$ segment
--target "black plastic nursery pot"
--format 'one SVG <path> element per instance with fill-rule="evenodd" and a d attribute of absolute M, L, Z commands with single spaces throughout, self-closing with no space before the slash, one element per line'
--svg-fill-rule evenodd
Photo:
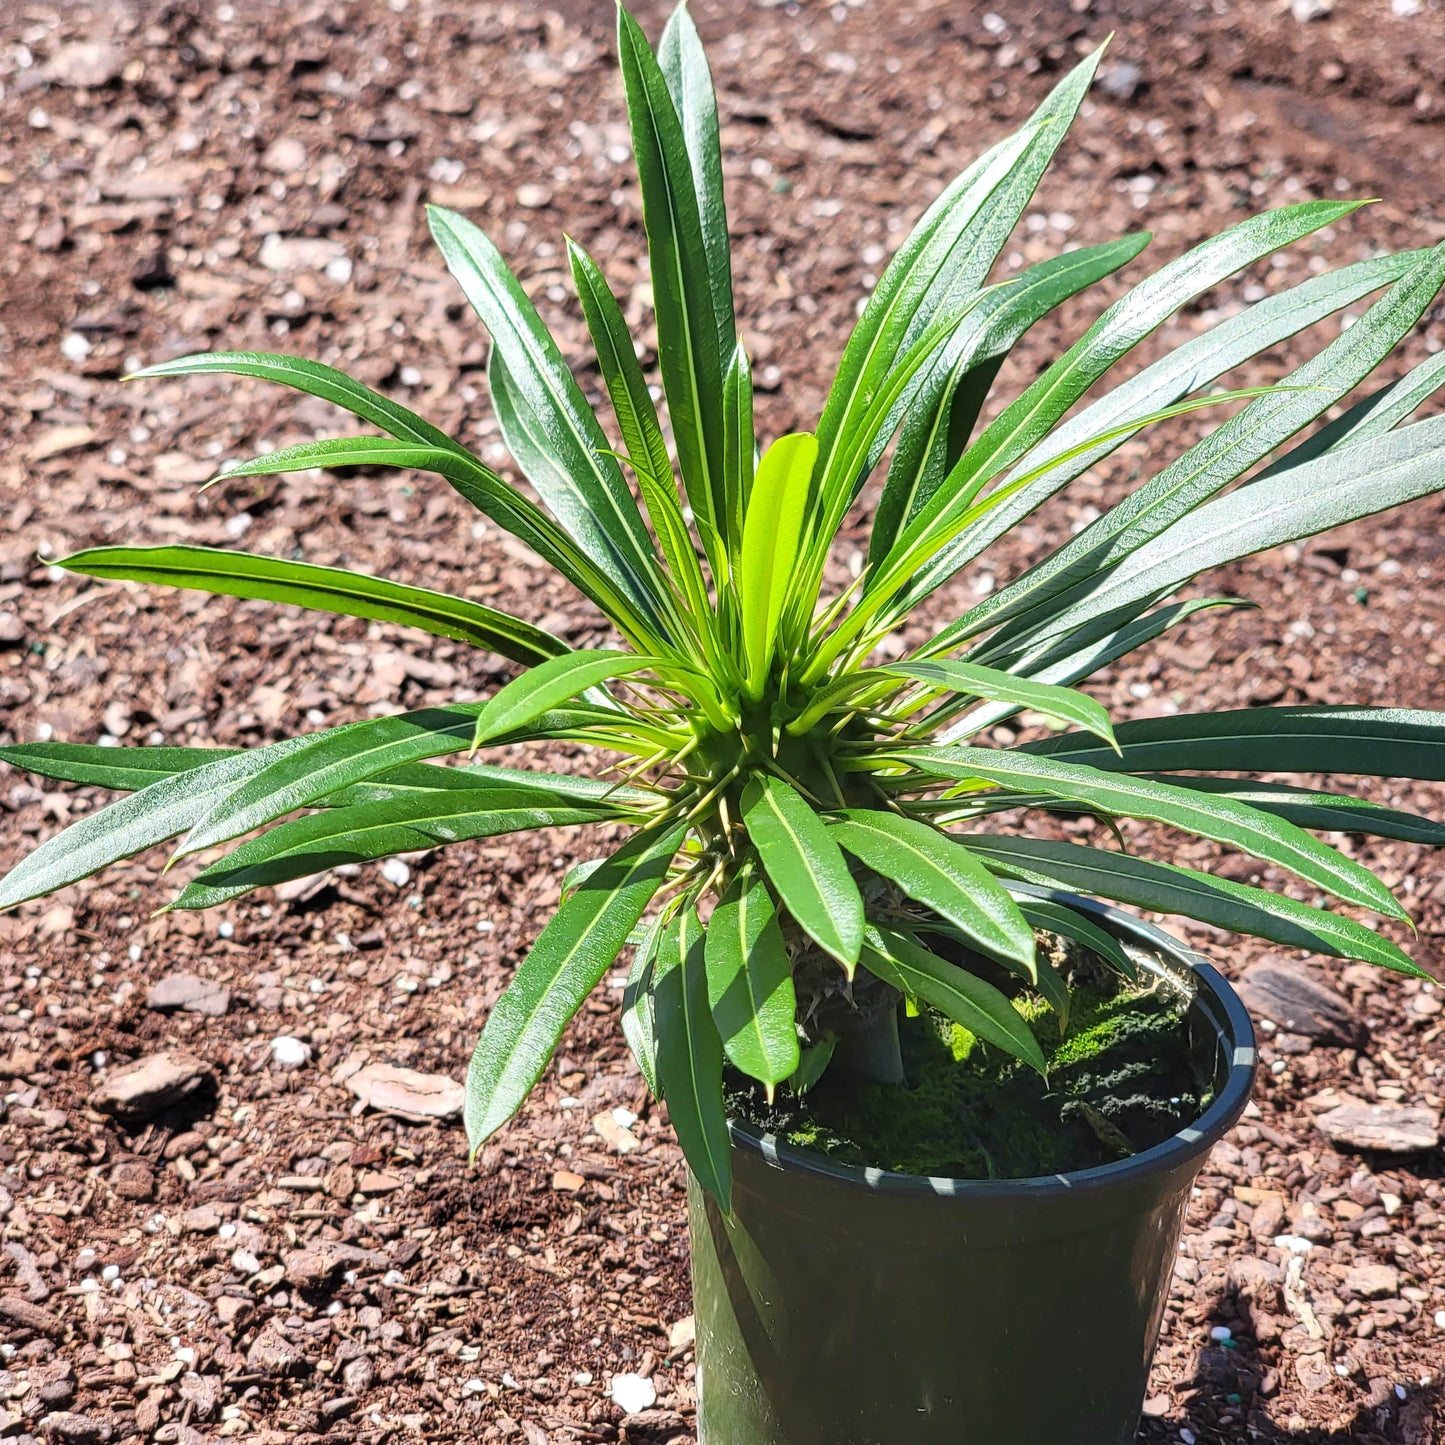
<path fill-rule="evenodd" d="M 1133 1441 L 1191 1187 L 1212 1146 L 1236 1122 L 1248 1100 L 1256 1059 L 1253 1028 L 1239 999 L 1218 971 L 1163 932 L 1105 905 L 1067 897 L 1130 946 L 1139 965 L 1191 999 L 1186 1025 L 1215 1060 L 1215 1100 L 1198 1120 L 1163 1143 L 1117 1164 L 1056 1176 L 1006 1181 L 933 1179 L 843 1165 L 737 1122 L 733 1123 L 733 1215 L 729 1218 L 693 1183 L 689 1192 L 701 1445 L 1129 1445 Z"/>

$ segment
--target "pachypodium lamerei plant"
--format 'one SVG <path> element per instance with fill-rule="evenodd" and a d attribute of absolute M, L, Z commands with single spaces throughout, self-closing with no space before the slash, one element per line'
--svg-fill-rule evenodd
<path fill-rule="evenodd" d="M 736 331 L 715 97 L 697 32 L 679 9 L 655 52 L 625 12 L 617 37 L 643 202 L 671 450 L 618 304 L 593 258 L 569 241 L 569 260 L 617 428 L 609 439 L 523 289 L 488 238 L 463 216 L 433 208 L 432 235 L 491 338 L 489 386 L 507 448 L 544 505 L 539 507 L 440 429 L 326 365 L 251 352 L 192 356 L 149 368 L 145 377 L 229 373 L 272 380 L 338 404 L 385 434 L 303 443 L 230 469 L 232 477 L 331 467 L 397 467 L 437 473 L 589 597 L 621 634 L 616 650 L 574 651 L 536 626 L 457 597 L 307 563 L 184 546 L 92 548 L 61 564 L 85 576 L 152 582 L 399 623 L 500 653 L 526 669 L 488 699 L 359 721 L 248 750 L 21 744 L 0 749 L 10 763 L 50 777 L 131 791 L 38 847 L 0 883 L 0 906 L 35 898 L 170 838 L 183 856 L 245 839 L 192 880 L 171 906 L 198 909 L 342 863 L 553 825 L 626 824 L 636 829 L 615 854 L 568 876 L 561 902 L 487 1019 L 469 1071 L 466 1122 L 474 1146 L 510 1119 L 542 1072 L 569 1018 L 631 942 L 622 1026 L 701 1183 L 726 1203 L 730 1185 L 723 1060 L 767 1087 L 807 1088 L 839 1048 L 878 1077 L 896 1076 L 899 999 L 927 1002 L 999 1048 L 1042 1068 L 1039 1045 L 1001 989 L 935 950 L 996 960 L 1065 1011 L 1065 983 L 1036 950 L 1035 929 L 1077 940 L 1127 972 L 1129 957 L 1082 913 L 1009 886 L 1020 881 L 1098 896 L 1327 954 L 1416 973 L 1407 955 L 1364 923 L 1292 897 L 1118 850 L 991 831 L 990 819 L 1045 811 L 1153 821 L 1246 853 L 1345 903 L 1397 920 L 1406 912 L 1373 873 L 1312 834 L 1340 831 L 1440 844 L 1445 827 L 1353 796 L 1219 775 L 1268 772 L 1445 778 L 1445 713 L 1287 705 L 1112 723 L 1101 705 L 1072 685 L 1206 609 L 1243 605 L 1239 598 L 1178 596 L 1203 571 L 1445 488 L 1445 416 L 1401 425 L 1445 380 L 1441 354 L 1286 446 L 1367 379 L 1419 319 L 1445 280 L 1445 248 L 1375 258 L 1322 274 L 1227 318 L 1075 411 L 1118 361 L 1193 298 L 1354 210 L 1356 202 L 1310 201 L 1250 217 L 1159 269 L 1112 303 L 1068 350 L 979 425 L 1001 364 L 1031 324 L 1140 255 L 1146 234 L 1069 251 L 990 286 L 985 280 L 1090 87 L 1098 53 L 1065 77 L 1025 127 L 993 147 L 945 189 L 891 259 L 847 343 L 817 428 L 756 448 L 748 357 Z M 1144 429 L 1180 412 L 1245 403 L 1042 561 L 959 616 L 897 662 L 879 650 L 937 589 L 1073 480 Z M 1277 386 L 1219 393 L 1216 379 L 1380 290 L 1381 297 Z M 614 754 L 615 778 L 578 778 L 472 762 L 477 749 L 543 739 Z M 864 566 L 849 586 L 825 596 L 830 546 L 891 445 Z M 981 745 L 978 737 L 1023 711 L 1062 728 L 1017 746 Z"/>

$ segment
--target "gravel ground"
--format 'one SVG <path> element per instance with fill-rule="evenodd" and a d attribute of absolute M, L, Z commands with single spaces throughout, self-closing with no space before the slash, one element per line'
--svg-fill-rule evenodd
<path fill-rule="evenodd" d="M 452 1095 L 478 1026 L 589 838 L 562 835 L 473 846 L 352 871 L 208 915 L 149 916 L 170 895 L 152 855 L 0 921 L 0 1437 L 125 1438 L 690 1442 L 692 1360 L 680 1157 L 619 1039 L 615 977 L 582 1012 L 533 1102 L 470 1169 Z M 234 544 L 461 590 L 589 646 L 606 636 L 591 611 L 432 478 L 367 474 L 194 486 L 226 458 L 343 429 L 327 407 L 238 381 L 120 385 L 128 366 L 215 345 L 296 351 L 341 363 L 501 461 L 480 373 L 486 346 L 425 239 L 424 199 L 465 209 L 496 235 L 582 369 L 581 319 L 564 283 L 563 230 L 600 256 L 644 337 L 652 323 L 606 5 L 379 3 L 49 5 L 15 0 L 0 18 L 0 721 L 12 737 L 257 744 L 300 728 L 487 692 L 506 665 L 384 626 L 66 578 L 44 559 L 108 540 Z M 1372 193 L 1386 199 L 1192 306 L 1139 351 L 1142 360 L 1309 269 L 1442 240 L 1445 16 L 1438 0 L 1349 0 L 1281 5 L 1072 3 L 695 6 L 719 76 L 742 328 L 755 357 L 763 435 L 812 423 L 861 291 L 944 180 L 1023 117 L 1071 57 L 1117 31 L 1102 83 L 1020 231 L 1009 266 L 1146 226 L 1156 263 L 1252 210 L 1313 196 Z M 1445 1423 L 1445 1159 L 1430 1139 L 1445 1088 L 1440 991 L 1357 968 L 1313 968 L 1316 1013 L 1267 1032 L 1257 1101 L 1199 1180 L 1139 1440 L 1427 1445 Z M 1207 579 L 1262 609 L 1196 624 L 1101 680 L 1097 693 L 1121 716 L 1253 702 L 1444 703 L 1441 503 L 1430 501 Z M 1191 437 L 1187 426 L 1122 452 L 934 603 L 934 621 L 1011 574 Z M 1345 841 L 1404 894 L 1420 926 L 1414 956 L 1445 974 L 1445 880 L 1434 860 L 1402 845 Z M 0 866 L 99 799 L 10 772 L 0 779 Z M 1409 1134 L 1399 1155 L 1335 1140 L 1346 1099 L 1381 1108 Z M 1026 379 L 1076 333 L 1097 301 L 1032 332 L 1005 380 Z M 1235 977 L 1281 955 L 1189 926 L 1183 933 Z M 1159 837 L 1175 859 L 1266 882 L 1258 866 Z M 1370 796 L 1439 815 L 1442 787 L 1369 785 Z M 1445 343 L 1438 310 L 1402 353 L 1410 361 Z M 1278 375 L 1301 352 L 1289 347 L 1244 379 Z"/>

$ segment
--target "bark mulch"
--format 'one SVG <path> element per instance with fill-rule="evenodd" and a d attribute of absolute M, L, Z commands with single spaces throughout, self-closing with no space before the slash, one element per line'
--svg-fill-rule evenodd
<path fill-rule="evenodd" d="M 0 19 L 0 721 L 11 737 L 255 745 L 299 729 L 488 691 L 508 674 L 504 663 L 393 629 L 239 602 L 71 580 L 46 560 L 103 541 L 236 545 L 448 587 L 533 618 L 580 646 L 604 639 L 595 616 L 435 479 L 369 473 L 197 486 L 224 459 L 344 429 L 328 407 L 229 379 L 121 385 L 133 365 L 209 347 L 289 350 L 334 361 L 426 413 L 502 464 L 482 375 L 486 344 L 426 240 L 421 203 L 434 199 L 474 214 L 504 246 L 581 368 L 581 321 L 565 285 L 564 228 L 600 257 L 644 338 L 652 323 L 607 6 L 331 0 L 276 6 L 143 0 L 119 7 L 13 0 Z M 533 1101 L 469 1168 L 459 1123 L 369 1110 L 352 1087 L 371 1063 L 460 1079 L 475 1032 L 576 859 L 597 847 L 581 834 L 463 846 L 242 901 L 216 914 L 152 914 L 171 894 L 153 854 L 0 920 L 0 1437 L 88 1443 L 108 1439 L 690 1442 L 693 1377 L 680 1157 L 619 1039 L 615 974 L 577 1020 Z M 1254 210 L 1319 195 L 1386 198 L 1192 306 L 1140 350 L 1141 360 L 1313 268 L 1440 240 L 1444 43 L 1437 0 L 1341 0 L 1328 4 L 1140 3 L 737 5 L 697 4 L 719 77 L 743 330 L 754 354 L 764 435 L 812 422 L 857 299 L 942 182 L 1025 115 L 1065 64 L 1115 30 L 1103 80 L 1006 257 L 1007 268 L 1146 226 L 1162 259 Z M 1257 1101 L 1199 1180 L 1139 1440 L 1426 1445 L 1445 1422 L 1445 1185 L 1440 1147 L 1394 1156 L 1331 1142 L 1320 1123 L 1345 1096 L 1439 1118 L 1445 1063 L 1440 990 L 1361 969 L 1311 967 L 1366 1028 L 1343 1042 L 1267 1032 Z M 1441 505 L 1430 501 L 1207 579 L 1261 607 L 1192 625 L 1099 681 L 1118 715 L 1281 701 L 1444 706 Z M 935 622 L 1039 554 L 1194 434 L 1187 427 L 1129 446 L 935 601 Z M 1345 841 L 1403 893 L 1420 927 L 1414 955 L 1441 976 L 1445 883 L 1435 859 L 1403 845 Z M 10 772 L 0 782 L 0 865 L 101 800 Z M 1094 312 L 1081 305 L 1031 334 L 1004 380 L 1030 377 Z M 1280 952 L 1187 927 L 1184 934 L 1233 975 Z M 1257 865 L 1158 838 L 1184 861 L 1286 886 Z M 1442 787 L 1368 783 L 1369 796 L 1439 815 Z M 626 1417 L 608 1392 L 620 1372 L 650 1379 L 656 1402 Z M 134 1059 L 173 1102 L 113 1102 Z M 1407 361 L 1445 344 L 1438 310 L 1403 352 Z M 1275 377 L 1305 353 L 1293 344 L 1246 376 Z M 162 978 L 185 1009 L 148 1005 Z"/>

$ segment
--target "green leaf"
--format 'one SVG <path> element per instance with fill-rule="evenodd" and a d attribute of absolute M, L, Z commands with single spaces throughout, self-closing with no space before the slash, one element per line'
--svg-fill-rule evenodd
<path fill-rule="evenodd" d="M 937 688 L 1030 709 L 1057 721 L 1078 726 L 1112 744 L 1115 735 L 1107 711 L 1097 701 L 1073 689 L 1017 677 L 1012 674 L 973 664 L 951 660 L 896 663 L 878 671 L 911 678 Z"/>
<path fill-rule="evenodd" d="M 548 507 L 579 546 L 602 567 L 637 609 L 654 620 L 665 589 L 652 545 L 619 467 L 609 455 L 606 437 L 533 305 L 491 241 L 470 220 L 433 205 L 427 211 L 431 232 L 451 271 L 492 339 L 495 365 L 503 367 L 510 396 L 528 434 L 537 433 L 538 448 L 514 447 L 503 411 L 504 439 Z M 528 464 L 539 452 L 548 464 L 528 470 Z"/>
<path fill-rule="evenodd" d="M 584 250 L 569 238 L 567 245 L 574 280 L 620 430 L 623 447 L 632 464 L 668 566 L 687 599 L 697 629 L 707 627 L 711 614 L 706 588 L 678 498 L 672 466 L 656 410 L 619 305 L 596 264 Z"/>
<path fill-rule="evenodd" d="M 1445 417 L 1437 416 L 1312 460 L 1213 499 L 1188 514 L 1105 573 L 1082 584 L 1059 600 L 1063 604 L 1028 639 L 1035 644 L 1080 631 L 1085 638 L 1117 611 L 1143 599 L 1161 598 L 1202 572 L 1284 543 L 1296 541 L 1445 489 Z"/>
<path fill-rule="evenodd" d="M 1108 308 L 1077 343 L 1047 369 L 987 427 L 981 436 L 968 448 L 933 497 L 903 531 L 886 559 L 889 566 L 923 547 L 929 539 L 951 533 L 957 498 L 969 496 L 972 488 L 1020 463 L 1085 392 L 1125 355 L 1195 295 L 1219 283 L 1239 269 L 1347 214 L 1359 203 L 1309 202 L 1250 218 L 1197 247 L 1153 274 Z M 912 606 L 979 550 L 975 535 L 966 530 L 941 547 L 913 581 L 905 600 Z M 1075 439 L 1074 446 L 1107 433 L 1087 432 Z M 1034 506 L 1054 489 L 1042 490 L 1043 476 Z M 1029 458 L 1029 472 L 1048 460 Z M 1126 414 L 1117 425 L 1128 426 L 1134 418 Z M 880 565 L 875 576 L 882 577 L 889 567 Z"/>
<path fill-rule="evenodd" d="M 486 704 L 474 703 L 427 709 L 360 721 L 287 740 L 249 753 L 257 765 L 242 785 L 217 798 L 208 810 L 195 820 L 177 852 L 178 858 L 223 843 L 390 768 L 462 750 L 470 743 L 478 713 Z"/>
<path fill-rule="evenodd" d="M 279 474 L 321 468 L 381 466 L 430 471 L 442 476 L 478 510 L 527 544 L 601 608 L 631 639 L 657 643 L 667 635 L 648 598 L 633 602 L 626 578 L 619 580 L 596 564 L 557 523 L 475 458 L 459 450 L 378 437 L 358 436 L 298 444 L 227 469 L 224 477 Z"/>
<path fill-rule="evenodd" d="M 657 1033 L 657 1072 L 672 1125 L 695 1180 L 715 1199 L 725 1214 L 731 1211 L 731 1147 L 722 1088 L 723 1050 L 709 1004 L 703 930 L 691 905 L 684 906 L 664 932 L 654 966 L 653 998 Z"/>
<path fill-rule="evenodd" d="M 1144 249 L 1151 237 L 1145 233 L 1055 256 L 1025 270 L 1013 286 L 992 290 L 951 339 L 906 416 L 870 532 L 869 561 L 877 566 L 901 530 L 933 495 L 960 455 L 999 366 L 1023 334 L 1036 322 L 1066 300 L 1125 265 Z"/>
<path fill-rule="evenodd" d="M 723 402 L 724 424 L 724 492 L 726 499 L 729 536 L 734 539 L 734 551 L 740 551 L 744 528 L 743 524 L 754 483 L 756 452 L 753 415 L 753 391 L 751 369 L 746 351 L 739 344 L 734 350 L 724 378 Z"/>
<path fill-rule="evenodd" d="M 493 1008 L 476 1046 L 468 1069 L 464 1114 L 467 1136 L 474 1155 L 484 1141 L 515 1115 L 546 1066 L 566 1025 L 615 959 L 662 882 L 686 829 L 669 820 L 639 832 L 582 884 L 549 921 Z"/>
<path fill-rule="evenodd" d="M 827 1033 L 815 1044 L 801 1049 L 799 1066 L 788 1082 L 793 1093 L 799 1096 L 806 1094 L 821 1078 L 832 1059 L 838 1041 L 837 1034 Z"/>
<path fill-rule="evenodd" d="M 909 997 L 921 999 L 974 1033 L 978 1038 L 1009 1053 L 1044 1075 L 1047 1065 L 1038 1042 L 1020 1014 L 996 987 L 938 957 L 907 934 L 871 922 L 866 929 L 863 960 L 870 971 Z"/>
<path fill-rule="evenodd" d="M 205 909 L 264 886 L 271 886 L 347 864 L 532 829 L 620 820 L 637 821 L 629 810 L 594 800 L 578 799 L 573 790 L 550 787 L 542 774 L 536 783 L 514 782 L 505 786 L 440 789 L 434 793 L 338 807 L 285 822 L 245 842 L 198 876 L 172 905 L 181 909 Z"/>
<path fill-rule="evenodd" d="M 181 834 L 205 817 L 218 802 L 245 784 L 273 760 L 300 749 L 307 739 L 288 739 L 264 749 L 224 753 L 217 760 L 163 777 L 93 813 L 84 815 L 25 856 L 0 882 L 0 910 L 49 893 L 92 874 L 109 865 Z"/>
<path fill-rule="evenodd" d="M 795 1020 L 796 1002 L 790 960 L 767 887 L 750 865 L 744 865 L 721 897 L 706 929 L 705 957 L 709 1002 L 724 1050 L 737 1068 L 771 1088 L 794 1073 L 799 1063 L 799 1045 Z"/>
<path fill-rule="evenodd" d="M 1368 870 L 1284 820 L 1223 796 L 1206 796 L 1169 784 L 1105 771 L 1037 754 L 956 745 L 945 749 L 902 749 L 893 756 L 931 775 L 962 779 L 984 779 L 1010 790 L 1045 793 L 1110 815 L 1152 820 L 1225 844 L 1290 870 L 1336 896 L 1396 919 L 1408 916 L 1386 887 Z"/>
<path fill-rule="evenodd" d="M 132 372 L 132 380 L 211 374 L 230 374 L 247 376 L 278 383 L 330 402 L 388 433 L 391 437 L 425 446 L 450 449 L 462 456 L 471 457 L 467 450 L 440 429 L 396 402 L 372 390 L 337 369 L 307 359 L 283 355 L 248 352 L 194 353 Z"/>
<path fill-rule="evenodd" d="M 655 1099 L 662 1100 L 656 1065 L 656 1032 L 652 988 L 654 976 L 653 965 L 666 921 L 667 914 L 659 914 L 648 927 L 645 936 L 636 948 L 633 962 L 624 987 L 621 1021 L 622 1030 L 650 1092 Z"/>
<path fill-rule="evenodd" d="M 1005 479 L 1010 482 L 1021 471 L 1045 468 L 1038 477 L 964 532 L 939 555 L 938 569 L 961 566 L 1014 526 L 1021 518 L 1125 442 L 1117 428 L 1207 386 L 1225 373 L 1402 276 L 1426 253 L 1416 252 L 1375 258 L 1310 278 L 1294 288 L 1269 297 L 1182 344 L 1081 411 L 1051 429 Z M 942 651 L 987 628 L 992 615 L 1027 586 L 1027 575 L 979 603 L 940 635 L 936 645 Z M 1111 438 L 1080 451 L 1080 445 L 1095 437 Z M 908 604 L 918 601 L 922 592 L 909 592 Z"/>
<path fill-rule="evenodd" d="M 990 658 L 1008 655 L 1014 638 L 1027 635 L 1067 605 L 1073 588 L 1088 588 L 1089 581 L 1156 538 L 1354 389 L 1373 370 L 1415 324 L 1445 281 L 1444 245 L 1426 256 L 1330 346 L 1293 371 L 1278 388 L 1261 396 L 1217 428 L 1008 588 L 1013 597 L 999 600 L 989 612 L 992 625 L 1008 622 L 985 649 Z"/>
<path fill-rule="evenodd" d="M 713 313 L 717 320 L 720 357 L 732 355 L 736 341 L 732 291 L 730 246 L 725 201 L 716 96 L 705 52 L 685 4 L 677 5 L 665 27 L 656 55 L 681 125 L 692 173 L 702 238 L 708 268 Z"/>
<path fill-rule="evenodd" d="M 817 452 L 817 441 L 810 433 L 795 433 L 777 439 L 762 456 L 750 493 L 745 519 L 737 588 L 740 599 L 748 697 L 759 699 L 770 672 L 778 626 L 785 600 L 792 585 Z"/>
<path fill-rule="evenodd" d="M 719 539 L 727 537 L 722 492 L 723 460 L 721 399 L 723 363 L 720 336 L 727 330 L 715 307 L 714 278 L 698 205 L 698 188 L 683 126 L 663 72 L 638 24 L 619 6 L 617 40 L 647 234 L 658 332 L 660 368 L 685 488 L 694 512 Z M 687 98 L 694 133 L 706 126 L 693 85 Z M 713 555 L 714 572 L 721 575 L 723 558 Z"/>
<path fill-rule="evenodd" d="M 840 848 L 813 808 L 784 780 L 762 774 L 752 779 L 744 790 L 742 804 L 744 823 L 771 883 L 793 918 L 816 943 L 851 973 L 861 945 L 863 922 L 863 902 Z"/>
<path fill-rule="evenodd" d="M 1418 977 L 1425 975 L 1399 948 L 1355 921 L 1304 904 L 1286 896 L 1189 869 L 1074 844 L 1035 839 L 970 834 L 969 848 L 999 874 L 1022 881 L 1098 896 L 1160 913 L 1186 916 L 1232 932 L 1335 957 L 1365 961 Z"/>
<path fill-rule="evenodd" d="M 56 564 L 81 575 L 178 587 L 243 598 L 258 598 L 320 611 L 398 623 L 471 644 L 528 665 L 567 653 L 567 645 L 538 627 L 469 600 L 340 569 L 222 550 L 187 546 L 109 547 L 87 549 Z"/>
<path fill-rule="evenodd" d="M 1011 896 L 960 843 L 919 819 L 854 808 L 843 813 L 828 828 L 834 839 L 873 871 L 894 882 L 903 893 L 963 931 L 974 946 L 991 956 L 1018 961 L 1033 973 L 1036 952 L 1033 933 Z"/>
<path fill-rule="evenodd" d="M 614 677 L 634 674 L 655 666 L 658 660 L 627 653 L 600 650 L 572 653 L 537 664 L 499 689 L 477 714 L 473 742 L 474 748 L 526 727 L 545 712 Z"/>
<path fill-rule="evenodd" d="M 136 791 L 162 779 L 235 755 L 242 750 L 210 747 L 122 747 L 56 742 L 41 742 L 25 744 L 0 745 L 0 761 L 39 776 L 123 791 Z"/>
<path fill-rule="evenodd" d="M 1345 774 L 1445 781 L 1445 712 L 1410 709 L 1301 706 L 1283 706 L 1157 717 L 1124 724 L 1117 729 L 1119 756 L 1080 735 L 1063 734 L 1024 745 L 1023 752 L 1061 758 L 1100 769 L 1166 773 L 1186 770 Z"/>
<path fill-rule="evenodd" d="M 1021 911 L 1034 928 L 1061 936 L 1083 945 L 1115 968 L 1131 981 L 1138 982 L 1138 971 L 1136 965 L 1113 935 L 1075 909 L 1053 900 L 1021 896 L 1016 899 Z M 1062 1012 L 1067 1017 L 1066 1007 Z"/>
<path fill-rule="evenodd" d="M 1203 611 L 1224 608 L 1251 607 L 1255 605 L 1238 598 L 1207 597 L 1169 604 L 1147 612 L 1091 643 L 1074 650 L 1069 639 L 1064 639 L 1055 647 L 1027 654 L 1015 664 L 1016 672 L 1047 683 L 1066 686 L 1087 677 Z M 1017 706 L 1000 702 L 975 708 L 939 735 L 937 741 L 947 744 L 977 733 L 1016 713 Z"/>
<path fill-rule="evenodd" d="M 1300 827 L 1316 831 L 1335 831 L 1398 839 L 1428 846 L 1445 846 L 1445 825 L 1406 811 L 1385 807 L 1355 797 L 1267 782 L 1255 782 L 1205 776 L 1177 776 L 1156 778 L 1194 790 L 1224 795 L 1284 818 Z"/>

